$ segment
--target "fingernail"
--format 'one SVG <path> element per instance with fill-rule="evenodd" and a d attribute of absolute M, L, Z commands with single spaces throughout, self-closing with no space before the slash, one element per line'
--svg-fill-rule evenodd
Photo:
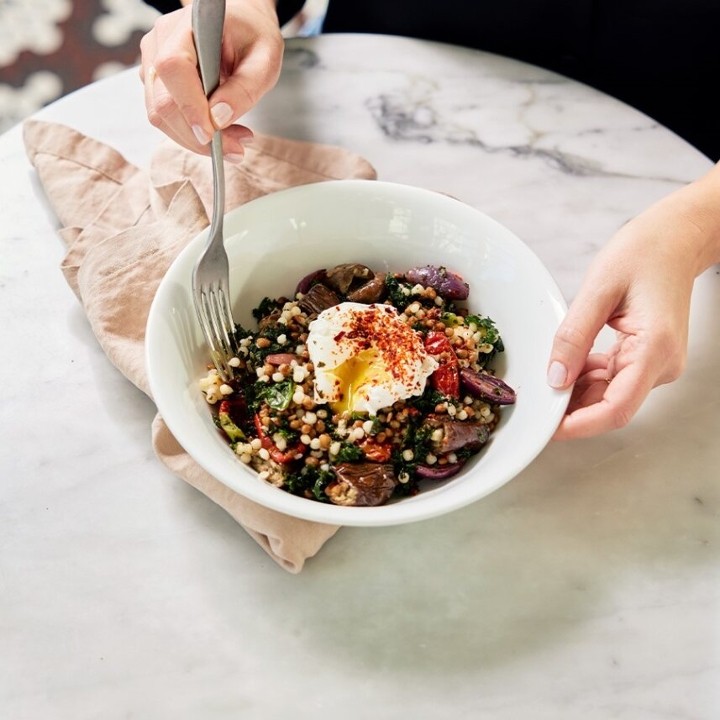
<path fill-rule="evenodd" d="M 224 156 L 226 160 L 234 164 L 241 164 L 244 159 L 244 155 L 235 153 L 229 153 Z"/>
<path fill-rule="evenodd" d="M 193 125 L 191 128 L 198 142 L 202 145 L 206 145 L 210 142 L 210 138 L 206 133 L 201 126 L 197 125 Z"/>
<path fill-rule="evenodd" d="M 550 386 L 554 388 L 561 388 L 565 385 L 567 378 L 567 368 L 560 361 L 553 361 L 549 367 L 547 375 L 547 381 Z"/>
<path fill-rule="evenodd" d="M 225 127 L 232 119 L 233 112 L 231 107 L 226 103 L 222 102 L 213 106 L 210 112 L 215 125 L 219 128 Z"/>

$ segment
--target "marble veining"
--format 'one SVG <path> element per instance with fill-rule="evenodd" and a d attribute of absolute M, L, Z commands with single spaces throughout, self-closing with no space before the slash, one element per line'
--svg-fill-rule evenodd
<path fill-rule="evenodd" d="M 714 720 L 720 716 L 720 382 L 720 273 L 715 267 L 698 279 L 693 299 L 688 367 L 681 381 L 656 390 L 628 428 L 600 438 L 548 447 L 530 467 L 501 490 L 462 511 L 414 525 L 380 529 L 344 528 L 294 577 L 281 571 L 231 518 L 160 466 L 149 446 L 153 404 L 108 364 L 58 268 L 62 255 L 56 219 L 41 197 L 16 128 L 0 137 L 0 311 L 4 336 L 0 351 L 5 390 L 0 415 L 0 635 L 0 716 L 15 720 L 103 718 L 258 719 L 286 718 L 544 720 Z M 246 119 L 255 130 L 348 147 L 372 160 L 383 180 L 412 183 L 454 195 L 505 223 L 539 254 L 570 299 L 590 259 L 621 224 L 658 198 L 709 169 L 709 161 L 662 127 L 620 103 L 540 69 L 475 51 L 389 37 L 330 36 L 290 42 L 280 83 Z M 134 69 L 90 87 L 47 108 L 38 116 L 80 128 L 143 166 L 163 136 L 148 126 Z"/>
<path fill-rule="evenodd" d="M 473 147 L 489 153 L 509 153 L 517 157 L 529 157 L 538 158 L 547 162 L 560 171 L 573 175 L 589 175 L 604 174 L 597 163 L 586 161 L 580 157 L 568 155 L 556 150 L 537 149 L 530 145 L 490 146 L 479 138 L 472 129 L 442 125 L 430 104 L 404 105 L 402 98 L 385 95 L 367 100 L 366 105 L 385 135 L 394 140 L 427 143 L 438 142 Z"/>

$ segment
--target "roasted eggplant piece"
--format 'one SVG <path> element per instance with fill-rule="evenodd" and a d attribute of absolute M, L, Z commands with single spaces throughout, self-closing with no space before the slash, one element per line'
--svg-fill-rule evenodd
<path fill-rule="evenodd" d="M 370 304 L 378 302 L 384 299 L 386 290 L 385 279 L 385 273 L 381 273 L 376 275 L 369 281 L 352 291 L 347 295 L 347 301 Z"/>
<path fill-rule="evenodd" d="M 329 288 L 319 283 L 312 286 L 304 296 L 298 301 L 298 305 L 309 317 L 313 317 L 328 308 L 338 304 L 341 302 L 340 298 Z"/>
<path fill-rule="evenodd" d="M 341 463 L 335 467 L 336 479 L 326 487 L 325 492 L 330 501 L 335 504 L 345 506 L 376 506 L 385 503 L 391 496 L 398 482 L 391 464 L 385 464 L 366 462 L 364 463 Z"/>
<path fill-rule="evenodd" d="M 366 266 L 355 263 L 346 263 L 334 267 L 326 272 L 326 281 L 329 286 L 337 291 L 342 295 L 346 295 L 350 290 L 353 285 L 357 287 L 358 285 L 363 284 L 374 278 L 374 274 L 372 270 Z"/>
<path fill-rule="evenodd" d="M 442 428 L 442 438 L 433 445 L 436 452 L 443 454 L 453 452 L 462 448 L 476 449 L 487 443 L 489 436 L 489 427 L 484 424 L 453 420 L 440 416 L 433 415 L 428 417 L 425 424 L 434 429 Z"/>

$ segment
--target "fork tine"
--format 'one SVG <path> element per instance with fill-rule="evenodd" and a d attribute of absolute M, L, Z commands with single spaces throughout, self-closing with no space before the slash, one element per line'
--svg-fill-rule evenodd
<path fill-rule="evenodd" d="M 224 342 L 228 352 L 229 357 L 235 353 L 235 347 L 234 336 L 235 324 L 232 315 L 226 284 L 222 280 L 219 284 L 215 298 L 217 315 L 220 322 L 221 331 L 220 335 Z"/>
<path fill-rule="evenodd" d="M 233 379 L 233 368 L 228 362 L 235 355 L 234 326 L 226 292 L 220 286 L 216 288 L 201 287 L 198 294 L 196 305 L 198 318 L 206 340 L 209 346 L 212 360 L 223 380 L 227 381 Z"/>
<path fill-rule="evenodd" d="M 227 305 L 226 296 L 220 287 L 208 294 L 208 314 L 217 343 L 225 352 L 229 357 L 234 351 L 234 344 L 232 338 L 234 327 Z"/>

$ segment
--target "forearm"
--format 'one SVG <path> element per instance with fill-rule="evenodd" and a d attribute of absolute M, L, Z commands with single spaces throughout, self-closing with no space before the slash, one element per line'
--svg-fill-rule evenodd
<path fill-rule="evenodd" d="M 720 162 L 705 175 L 656 202 L 622 228 L 609 245 L 611 249 L 617 244 L 626 261 L 630 260 L 624 246 L 631 239 L 635 246 L 634 251 L 645 257 L 645 262 L 657 261 L 665 264 L 669 272 L 682 275 L 691 280 L 713 265 L 720 262 Z"/>

